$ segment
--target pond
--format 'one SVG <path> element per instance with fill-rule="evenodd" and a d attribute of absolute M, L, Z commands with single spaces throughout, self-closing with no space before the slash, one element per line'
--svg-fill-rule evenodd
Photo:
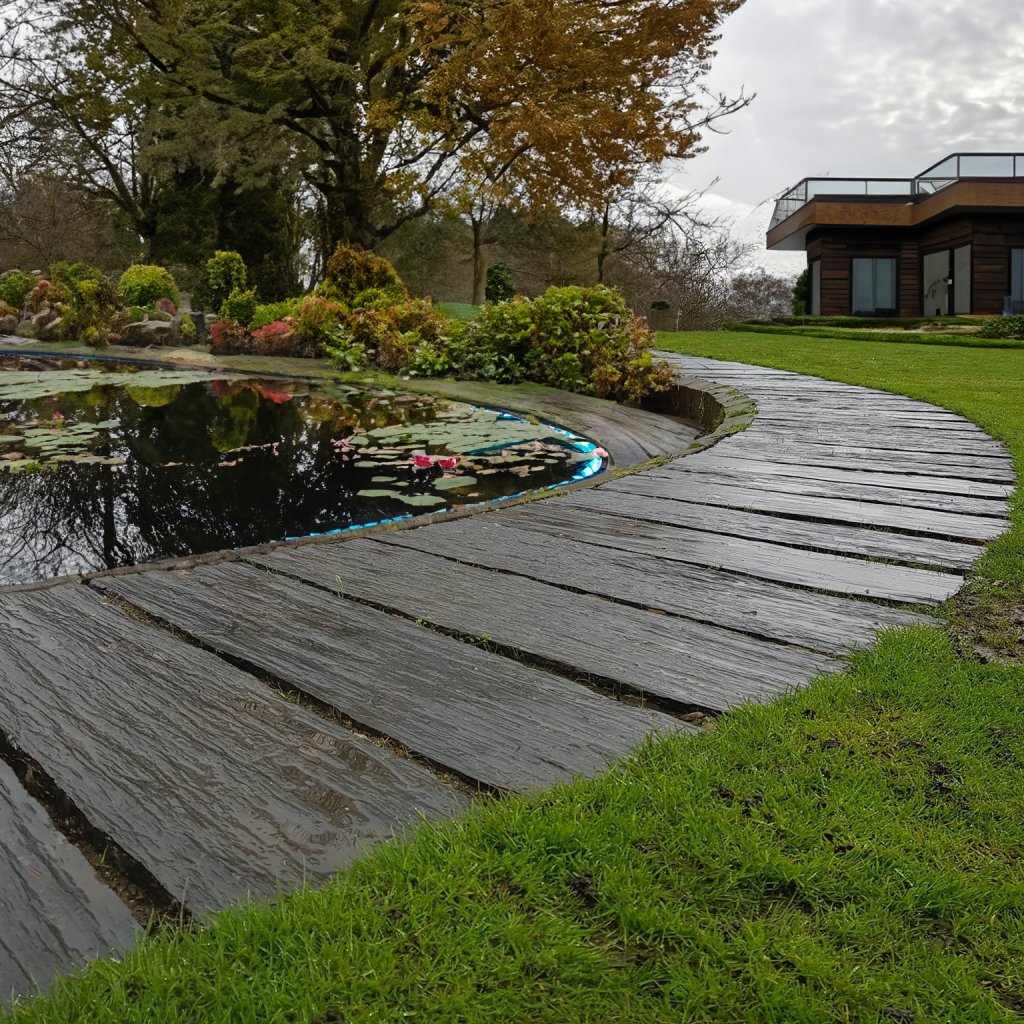
<path fill-rule="evenodd" d="M 590 441 L 566 431 L 507 413 L 430 397 L 335 384 L 115 362 L 52 360 L 26 356 L 0 357 L 0 584 L 11 584 L 348 529 L 489 502 L 595 475 L 605 469 L 605 453 Z"/>

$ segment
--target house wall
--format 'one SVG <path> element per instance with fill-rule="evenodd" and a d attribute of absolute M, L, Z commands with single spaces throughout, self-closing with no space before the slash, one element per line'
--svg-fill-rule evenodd
<path fill-rule="evenodd" d="M 905 317 L 921 316 L 923 312 L 922 261 L 925 254 L 971 245 L 971 310 L 973 314 L 998 315 L 1003 311 L 1004 297 L 1009 293 L 1010 249 L 1024 246 L 1024 216 L 977 212 L 914 229 L 885 227 L 818 228 L 808 236 L 807 249 L 808 261 L 821 260 L 822 294 L 822 316 L 849 315 L 851 306 L 851 260 L 860 257 L 893 257 L 897 258 L 899 315 Z"/>

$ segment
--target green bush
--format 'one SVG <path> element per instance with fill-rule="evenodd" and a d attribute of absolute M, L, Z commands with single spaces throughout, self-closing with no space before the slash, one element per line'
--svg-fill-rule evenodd
<path fill-rule="evenodd" d="M 11 269 L 0 276 L 0 301 L 4 302 L 11 307 L 18 313 L 22 310 L 29 295 L 36 284 L 37 280 L 35 276 L 19 269 Z"/>
<path fill-rule="evenodd" d="M 526 345 L 514 354 L 524 368 L 527 379 L 550 386 L 635 404 L 646 395 L 667 388 L 673 379 L 670 367 L 664 362 L 655 363 L 652 357 L 653 336 L 644 322 L 634 318 L 621 295 L 613 289 L 598 286 L 590 288 L 571 287 L 553 288 L 535 301 L 517 300 L 504 306 L 525 306 L 529 312 L 532 329 L 518 345 Z M 471 327 L 471 337 L 486 328 L 484 317 Z"/>
<path fill-rule="evenodd" d="M 386 310 L 405 300 L 407 294 L 403 288 L 391 288 L 372 287 L 364 290 L 357 294 L 350 304 L 353 310 L 361 309 Z"/>
<path fill-rule="evenodd" d="M 341 369 L 348 371 L 357 371 L 365 369 L 369 364 L 369 356 L 365 347 L 346 326 L 338 330 L 330 343 L 326 345 L 325 350 L 334 365 Z"/>
<path fill-rule="evenodd" d="M 516 295 L 517 289 L 509 267 L 502 262 L 489 267 L 486 275 L 485 298 L 488 303 L 498 303 L 510 300 Z"/>
<path fill-rule="evenodd" d="M 1024 315 L 994 317 L 984 320 L 978 333 L 978 337 L 993 339 L 1024 340 Z"/>
<path fill-rule="evenodd" d="M 180 322 L 179 333 L 181 339 L 186 345 L 194 343 L 197 336 L 197 329 L 194 319 L 189 315 L 185 315 Z"/>
<path fill-rule="evenodd" d="M 358 296 L 369 290 L 381 290 L 392 293 L 397 297 L 404 297 L 407 292 L 393 265 L 386 259 L 374 253 L 359 248 L 340 245 L 328 259 L 325 279 L 316 290 L 316 294 L 351 307 Z"/>
<path fill-rule="evenodd" d="M 138 264 L 130 267 L 122 274 L 118 286 L 122 301 L 127 305 L 147 307 L 155 304 L 158 299 L 165 298 L 177 305 L 179 301 L 179 294 L 174 279 L 168 270 L 160 266 Z"/>
<path fill-rule="evenodd" d="M 604 287 L 590 288 L 554 288 L 534 301 L 523 299 L 488 305 L 471 325 L 441 317 L 428 301 L 412 299 L 385 310 L 358 310 L 343 318 L 327 351 L 335 362 L 348 368 L 364 356 L 390 372 L 404 370 L 419 377 L 453 373 L 459 377 L 509 383 L 532 381 L 558 388 L 635 403 L 648 394 L 668 387 L 673 377 L 668 363 L 653 361 L 653 336 L 644 321 L 635 319 L 618 292 Z"/>
<path fill-rule="evenodd" d="M 248 273 L 243 257 L 236 251 L 216 251 L 206 264 L 206 287 L 202 297 L 210 309 L 219 309 L 234 291 L 245 291 L 248 281 Z"/>
<path fill-rule="evenodd" d="M 257 296 L 255 289 L 244 291 L 236 287 L 224 301 L 219 308 L 219 318 L 233 320 L 247 328 L 251 326 L 258 304 Z"/>
<path fill-rule="evenodd" d="M 272 303 L 262 304 L 257 306 L 249 325 L 252 331 L 260 329 L 285 318 L 294 315 L 301 299 L 295 298 Z"/>
<path fill-rule="evenodd" d="M 50 285 L 45 294 L 45 300 L 51 303 L 58 301 L 62 303 L 59 333 L 63 339 L 95 339 L 89 344 L 100 345 L 96 338 L 102 338 L 104 344 L 110 322 L 118 306 L 117 292 L 111 280 L 97 267 L 83 263 L 70 264 L 58 261 L 51 268 Z"/>
<path fill-rule="evenodd" d="M 300 300 L 294 314 L 294 329 L 297 339 L 315 354 L 320 354 L 328 343 L 332 343 L 346 315 L 346 309 L 338 303 L 319 295 L 310 295 Z"/>

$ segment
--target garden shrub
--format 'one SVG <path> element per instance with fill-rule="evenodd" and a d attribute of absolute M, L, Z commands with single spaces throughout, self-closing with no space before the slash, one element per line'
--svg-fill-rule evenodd
<path fill-rule="evenodd" d="M 250 329 L 254 331 L 294 315 L 301 299 L 295 298 L 272 303 L 258 305 L 250 322 Z"/>
<path fill-rule="evenodd" d="M 179 301 L 179 294 L 174 280 L 169 271 L 160 266 L 138 264 L 130 267 L 122 274 L 118 287 L 122 300 L 126 305 L 146 307 L 152 306 L 161 298 L 168 299 L 176 305 Z"/>
<path fill-rule="evenodd" d="M 452 372 L 452 367 L 448 352 L 448 346 L 428 341 L 421 341 L 406 368 L 410 375 L 420 377 L 438 377 L 447 375 Z"/>
<path fill-rule="evenodd" d="M 0 301 L 5 303 L 19 314 L 37 281 L 35 276 L 19 269 L 11 269 L 0 276 Z"/>
<path fill-rule="evenodd" d="M 991 339 L 1024 340 L 1024 315 L 1013 315 L 989 318 L 983 321 L 981 327 L 976 336 Z"/>
<path fill-rule="evenodd" d="M 364 344 L 356 339 L 353 332 L 346 326 L 342 326 L 337 330 L 333 339 L 325 348 L 326 353 L 334 364 L 341 369 L 349 371 L 358 371 L 366 368 L 369 364 L 369 354 Z"/>
<path fill-rule="evenodd" d="M 18 317 L 19 313 L 17 308 L 7 302 L 2 298 L 0 298 L 0 318 L 12 316 Z"/>
<path fill-rule="evenodd" d="M 357 296 L 371 289 L 380 289 L 404 297 L 407 292 L 393 265 L 386 259 L 374 253 L 359 248 L 340 245 L 328 259 L 325 279 L 316 290 L 317 295 L 352 306 Z"/>
<path fill-rule="evenodd" d="M 294 316 L 295 333 L 299 340 L 308 348 L 317 354 L 321 353 L 326 345 L 333 340 L 346 314 L 345 308 L 338 303 L 320 295 L 310 295 L 301 299 L 296 308 Z"/>
<path fill-rule="evenodd" d="M 421 339 L 434 342 L 443 335 L 447 321 L 436 309 L 430 299 L 411 298 L 393 305 L 387 311 L 387 315 L 400 333 L 415 332 Z"/>
<path fill-rule="evenodd" d="M 357 294 L 350 304 L 352 309 L 372 309 L 384 311 L 389 309 L 406 299 L 407 295 L 403 288 L 389 288 L 373 287 L 365 289 Z"/>
<path fill-rule="evenodd" d="M 250 327 L 258 305 L 257 295 L 254 289 L 245 291 L 236 287 L 223 302 L 219 309 L 219 318 L 233 320 L 246 327 Z"/>
<path fill-rule="evenodd" d="M 206 287 L 203 297 L 210 309 L 220 309 L 223 304 L 235 290 L 244 291 L 248 282 L 248 273 L 243 257 L 236 251 L 216 251 L 206 264 Z"/>
<path fill-rule="evenodd" d="M 197 336 L 197 328 L 194 320 L 191 316 L 186 314 L 181 320 L 179 328 L 179 335 L 183 343 L 187 344 L 193 344 Z"/>
<path fill-rule="evenodd" d="M 117 292 L 113 284 L 99 268 L 85 263 L 70 264 L 58 261 L 51 269 L 50 285 L 45 294 L 45 301 L 52 305 L 57 302 L 61 303 L 59 333 L 62 339 L 84 339 L 86 334 L 105 339 L 109 323 L 118 305 Z"/>
<path fill-rule="evenodd" d="M 40 279 L 34 286 L 30 293 L 29 300 L 30 307 L 33 313 L 37 313 L 46 301 L 51 286 L 49 281 L 45 279 Z"/>
<path fill-rule="evenodd" d="M 225 355 L 232 354 L 248 354 L 251 350 L 251 339 L 249 333 L 243 325 L 235 321 L 227 319 L 221 319 L 212 324 L 210 331 L 210 348 L 212 353 Z"/>
<path fill-rule="evenodd" d="M 634 317 L 619 292 L 601 286 L 593 288 L 553 288 L 535 301 L 521 298 L 486 306 L 476 321 L 469 324 L 441 316 L 429 302 L 412 298 L 386 309 L 357 309 L 341 320 L 326 351 L 339 364 L 351 369 L 365 357 L 389 372 L 405 371 L 418 376 L 451 375 L 511 384 L 526 381 L 635 404 L 648 394 L 667 388 L 674 378 L 669 364 L 652 358 L 653 336 L 644 321 Z"/>
<path fill-rule="evenodd" d="M 293 326 L 290 322 L 279 320 L 253 330 L 251 334 L 251 350 L 254 355 L 281 356 L 294 354 L 295 340 Z"/>
<path fill-rule="evenodd" d="M 516 295 L 517 289 L 510 269 L 505 263 L 498 263 L 489 267 L 486 274 L 485 298 L 488 303 L 498 303 L 510 300 Z"/>

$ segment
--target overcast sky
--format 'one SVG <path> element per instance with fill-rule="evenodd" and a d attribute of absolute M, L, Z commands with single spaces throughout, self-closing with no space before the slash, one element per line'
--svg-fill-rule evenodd
<path fill-rule="evenodd" d="M 702 187 L 719 178 L 707 200 L 711 209 L 736 217 L 737 232 L 762 240 L 772 204 L 754 209 L 807 175 L 913 177 L 952 151 L 1024 151 L 1024 20 L 1017 0 L 750 0 L 726 21 L 708 86 L 734 95 L 741 87 L 757 95 L 749 108 L 722 123 L 728 135 L 707 134 L 708 152 L 684 163 L 672 180 L 685 188 Z M 763 253 L 759 255 L 764 265 L 782 272 L 802 269 L 804 255 Z"/>

